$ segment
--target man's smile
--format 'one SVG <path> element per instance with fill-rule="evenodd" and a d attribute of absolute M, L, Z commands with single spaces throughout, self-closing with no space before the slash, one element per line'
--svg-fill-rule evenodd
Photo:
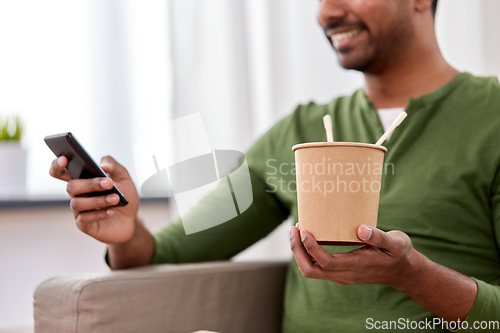
<path fill-rule="evenodd" d="M 332 42 L 333 45 L 336 50 L 341 51 L 345 48 L 350 46 L 357 38 L 359 36 L 364 32 L 365 32 L 365 29 L 361 28 L 354 28 L 349 30 L 340 32 L 334 32 L 328 35 L 328 36 Z"/>

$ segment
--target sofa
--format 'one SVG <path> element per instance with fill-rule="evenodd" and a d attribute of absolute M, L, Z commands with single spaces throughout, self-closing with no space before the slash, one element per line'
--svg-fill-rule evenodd
<path fill-rule="evenodd" d="M 73 333 L 145 332 L 150 333 L 164 332 L 183 333 L 201 330 L 236 333 L 243 332 L 275 333 L 280 332 L 283 302 L 285 276 L 288 264 L 284 262 L 226 262 L 159 265 L 101 273 L 60 276 L 48 279 L 38 286 L 34 295 L 34 307 L 35 333 L 52 333 L 56 332 Z"/>

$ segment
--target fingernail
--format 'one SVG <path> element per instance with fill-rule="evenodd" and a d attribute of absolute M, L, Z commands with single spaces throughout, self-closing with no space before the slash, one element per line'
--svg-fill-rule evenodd
<path fill-rule="evenodd" d="M 111 194 L 107 196 L 106 197 L 106 202 L 110 204 L 115 202 L 116 201 L 115 198 L 116 198 L 115 195 Z"/>
<path fill-rule="evenodd" d="M 368 240 L 372 237 L 373 231 L 371 227 L 365 226 L 361 226 L 359 230 L 359 238 L 362 240 Z"/>
<path fill-rule="evenodd" d="M 291 239 L 294 235 L 295 231 L 292 226 L 289 228 L 290 237 Z"/>
<path fill-rule="evenodd" d="M 112 184 L 110 180 L 108 179 L 102 179 L 100 182 L 100 186 L 103 188 L 110 188 Z"/>
<path fill-rule="evenodd" d="M 299 228 L 299 224 L 298 221 L 295 225 L 295 227 Z"/>
<path fill-rule="evenodd" d="M 62 157 L 58 157 L 56 160 L 56 164 L 59 166 L 63 166 L 62 165 L 61 161 Z"/>
<path fill-rule="evenodd" d="M 304 229 L 300 231 L 301 239 L 303 241 L 305 240 L 306 236 L 305 229 Z"/>
<path fill-rule="evenodd" d="M 106 211 L 107 215 L 112 216 L 114 214 L 114 210 L 112 209 L 107 209 Z"/>

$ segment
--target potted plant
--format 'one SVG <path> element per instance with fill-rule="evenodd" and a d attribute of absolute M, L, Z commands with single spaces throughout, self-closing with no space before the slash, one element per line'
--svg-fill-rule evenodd
<path fill-rule="evenodd" d="M 14 117 L 8 117 L 0 120 L 0 199 L 6 199 L 21 198 L 26 195 L 26 164 L 27 156 L 26 152 L 22 147 L 20 142 L 23 134 L 23 128 L 19 116 Z"/>

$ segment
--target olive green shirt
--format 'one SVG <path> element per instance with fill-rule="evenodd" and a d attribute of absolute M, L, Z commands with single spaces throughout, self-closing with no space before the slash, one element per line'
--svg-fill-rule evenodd
<path fill-rule="evenodd" d="M 497 78 L 480 78 L 463 72 L 445 86 L 426 96 L 410 100 L 406 108 L 407 118 L 384 144 L 388 151 L 385 156 L 385 163 L 393 163 L 394 171 L 383 175 L 378 220 L 378 227 L 383 230 L 401 230 L 410 236 L 415 249 L 434 261 L 476 279 L 478 286 L 477 299 L 467 319 L 469 329 L 462 331 L 473 332 L 474 321 L 500 321 L 500 250 L 500 86 Z M 322 119 L 326 113 L 332 116 L 335 141 L 375 143 L 383 132 L 383 128 L 373 103 L 359 90 L 351 96 L 338 98 L 325 105 L 311 103 L 299 106 L 293 113 L 280 121 L 254 144 L 246 155 L 252 182 L 254 200 L 250 208 L 232 220 L 204 231 L 186 235 L 181 222 L 177 221 L 155 234 L 156 254 L 152 263 L 178 263 L 228 259 L 264 237 L 291 215 L 298 223 L 292 145 L 326 140 Z M 361 284 L 341 286 L 333 282 L 303 278 L 292 258 L 287 277 L 284 305 L 283 332 L 362 332 L 394 322 L 401 326 L 379 331 L 405 332 L 400 322 L 433 320 L 433 315 L 407 295 L 389 286 Z M 222 192 L 219 188 L 202 200 L 190 213 L 200 219 L 217 210 Z M 331 253 L 349 251 L 352 247 L 326 247 Z M 446 331 L 440 326 L 428 331 Z M 282 165 L 279 173 L 273 167 Z M 493 329 L 478 332 L 497 332 Z"/>

